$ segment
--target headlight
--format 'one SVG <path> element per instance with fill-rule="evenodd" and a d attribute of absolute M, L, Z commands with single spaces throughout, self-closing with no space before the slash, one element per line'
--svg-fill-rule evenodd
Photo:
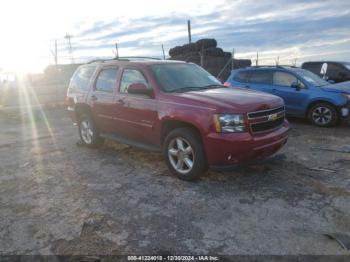
<path fill-rule="evenodd" d="M 215 114 L 214 117 L 214 123 L 216 132 L 221 133 L 227 133 L 244 132 L 245 130 L 245 126 L 244 119 L 243 115 L 233 114 Z"/>

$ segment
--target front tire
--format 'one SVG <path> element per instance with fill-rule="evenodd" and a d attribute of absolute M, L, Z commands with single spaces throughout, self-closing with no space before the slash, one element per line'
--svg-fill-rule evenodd
<path fill-rule="evenodd" d="M 338 120 L 338 114 L 336 110 L 331 104 L 325 103 L 317 103 L 310 108 L 308 112 L 308 118 L 311 123 L 316 126 L 323 127 L 329 127 L 334 126 L 337 124 Z"/>
<path fill-rule="evenodd" d="M 177 128 L 169 133 L 166 137 L 164 141 L 163 148 L 163 154 L 167 165 L 171 172 L 179 178 L 183 180 L 191 181 L 197 179 L 207 171 L 208 167 L 201 140 L 197 133 L 193 129 L 189 128 Z"/>
<path fill-rule="evenodd" d="M 85 146 L 93 148 L 98 146 L 102 144 L 103 143 L 103 139 L 99 136 L 99 133 L 94 121 L 90 115 L 85 113 L 81 115 L 80 115 L 78 119 L 79 119 L 78 125 L 79 129 L 79 133 L 81 141 Z"/>

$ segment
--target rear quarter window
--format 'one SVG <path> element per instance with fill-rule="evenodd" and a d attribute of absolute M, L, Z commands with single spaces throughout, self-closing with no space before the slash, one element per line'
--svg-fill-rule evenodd
<path fill-rule="evenodd" d="M 90 81 L 93 74 L 95 72 L 96 66 L 82 66 L 84 67 L 79 67 L 74 74 L 70 82 L 70 88 L 73 89 L 78 89 L 86 91 L 89 89 L 90 85 Z"/>

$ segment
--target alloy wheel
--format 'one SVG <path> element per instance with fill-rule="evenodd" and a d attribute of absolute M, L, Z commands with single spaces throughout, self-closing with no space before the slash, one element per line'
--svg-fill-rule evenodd
<path fill-rule="evenodd" d="M 176 171 L 182 174 L 186 174 L 190 172 L 192 170 L 194 163 L 194 152 L 189 142 L 183 138 L 179 137 L 172 139 L 168 147 L 168 157 L 170 161 L 171 164 Z"/>
<path fill-rule="evenodd" d="M 312 113 L 312 118 L 315 123 L 319 125 L 325 125 L 329 124 L 332 120 L 332 113 L 330 109 L 326 107 L 322 106 L 315 108 Z"/>
<path fill-rule="evenodd" d="M 83 119 L 85 120 L 82 120 L 80 129 L 81 133 L 81 136 L 84 142 L 89 145 L 90 144 L 92 143 L 93 134 L 92 125 L 88 119 Z"/>

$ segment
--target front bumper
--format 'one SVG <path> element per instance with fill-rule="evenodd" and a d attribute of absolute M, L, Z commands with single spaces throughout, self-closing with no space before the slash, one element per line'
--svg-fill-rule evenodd
<path fill-rule="evenodd" d="M 350 119 L 350 101 L 345 104 L 346 105 L 340 106 L 338 107 L 338 111 L 340 115 L 343 119 Z"/>
<path fill-rule="evenodd" d="M 208 163 L 211 166 L 222 166 L 233 165 L 252 160 L 267 157 L 277 152 L 287 141 L 288 137 L 289 124 L 286 120 L 282 126 L 275 130 L 270 132 L 257 135 L 253 135 L 249 133 L 222 134 L 218 133 L 209 133 L 204 139 L 204 145 Z"/>

